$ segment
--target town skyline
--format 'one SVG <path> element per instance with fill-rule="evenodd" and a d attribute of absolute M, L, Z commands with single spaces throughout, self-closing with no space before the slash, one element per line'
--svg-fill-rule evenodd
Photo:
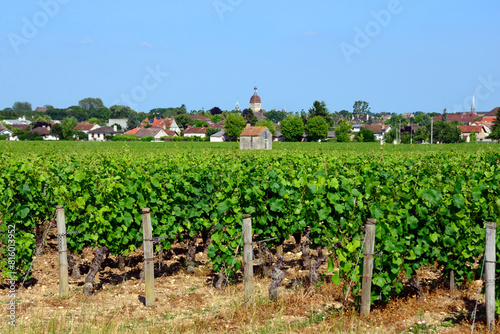
<path fill-rule="evenodd" d="M 0 68 L 3 74 L 0 108 L 11 107 L 15 101 L 28 101 L 35 107 L 50 104 L 57 108 L 66 108 L 87 97 L 101 98 L 106 106 L 126 105 L 138 112 L 148 112 L 154 108 L 186 105 L 189 110 L 207 110 L 215 106 L 225 110 L 233 110 L 238 99 L 242 109 L 247 108 L 254 86 L 258 86 L 264 110 L 306 111 L 315 100 L 325 101 L 330 111 L 351 110 L 355 100 L 368 101 L 373 113 L 441 112 L 446 108 L 449 113 L 469 111 L 474 91 L 476 111 L 489 111 L 500 104 L 500 69 L 496 66 L 499 38 L 494 32 L 500 25 L 496 17 L 500 4 L 493 1 L 485 1 L 472 6 L 466 1 L 432 3 L 406 0 L 377 1 L 354 5 L 345 1 L 330 3 L 304 3 L 293 0 L 286 5 L 261 1 L 197 1 L 191 4 L 154 2 L 138 3 L 56 0 L 43 0 L 29 3 L 5 3 L 0 31 Z"/>

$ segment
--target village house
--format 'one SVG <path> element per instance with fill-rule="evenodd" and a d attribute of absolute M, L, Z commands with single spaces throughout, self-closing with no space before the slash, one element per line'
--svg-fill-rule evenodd
<path fill-rule="evenodd" d="M 491 139 L 486 139 L 490 132 L 489 130 L 486 126 L 480 125 L 469 125 L 467 126 L 459 126 L 459 127 L 462 132 L 462 137 L 466 142 L 470 142 L 472 132 L 476 133 L 476 141 L 491 141 Z"/>
<path fill-rule="evenodd" d="M 139 129 L 136 131 L 135 136 L 140 140 L 141 138 L 148 137 L 153 137 L 156 141 L 160 141 L 163 137 L 167 137 L 175 135 L 178 135 L 173 131 L 169 130 L 165 130 L 162 128 L 150 127 L 152 128 Z M 168 135 L 166 131 L 170 132 L 169 133 Z M 124 133 L 127 134 L 129 133 Z"/>
<path fill-rule="evenodd" d="M 107 141 L 106 137 L 109 136 L 121 135 L 125 132 L 122 130 L 118 130 L 116 125 L 112 127 L 106 126 L 100 127 L 96 129 L 92 130 L 88 132 L 88 140 L 91 141 Z"/>
<path fill-rule="evenodd" d="M 80 122 L 82 123 L 78 123 L 73 129 L 74 130 L 76 130 L 84 132 L 86 134 L 88 134 L 89 131 L 94 130 L 100 127 L 98 124 L 87 123 L 85 122 Z"/>
<path fill-rule="evenodd" d="M 263 149 L 272 150 L 272 135 L 270 131 L 267 127 L 261 126 L 247 126 L 240 135 L 240 149 Z"/>
<path fill-rule="evenodd" d="M 39 127 L 36 127 L 29 132 L 37 134 L 38 136 L 42 137 L 43 140 L 59 140 L 56 136 L 52 135 L 51 131 L 50 130 L 50 126 L 43 126 Z"/>
<path fill-rule="evenodd" d="M 370 130 L 374 133 L 375 137 L 375 140 L 378 141 L 383 140 L 384 136 L 392 129 L 392 125 L 378 124 L 374 124 L 370 125 L 364 125 L 361 127 Z"/>
<path fill-rule="evenodd" d="M 206 128 L 204 127 L 192 127 L 185 130 L 183 135 L 185 136 L 183 137 L 197 137 L 204 138 L 206 135 Z"/>
<path fill-rule="evenodd" d="M 210 136 L 210 142 L 224 142 L 228 140 L 227 136 L 225 135 L 225 131 L 224 129 Z"/>

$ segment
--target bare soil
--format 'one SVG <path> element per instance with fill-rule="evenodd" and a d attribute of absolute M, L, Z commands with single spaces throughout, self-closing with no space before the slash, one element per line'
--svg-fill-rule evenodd
<path fill-rule="evenodd" d="M 125 259 L 126 269 L 122 273 L 118 267 L 118 259 L 114 256 L 107 257 L 96 279 L 96 290 L 94 296 L 84 296 L 83 291 L 85 276 L 94 257 L 92 249 L 88 249 L 74 257 L 80 265 L 82 276 L 79 280 L 70 279 L 70 297 L 59 299 L 57 243 L 54 230 L 50 232 L 42 255 L 35 258 L 31 277 L 18 292 L 16 316 L 17 327 L 8 326 L 7 302 L 0 302 L 5 315 L 0 321 L 0 333 L 126 333 L 130 332 L 151 333 L 376 333 L 470 333 L 477 292 L 482 283 L 477 280 L 459 287 L 457 291 L 450 291 L 446 286 L 446 281 L 438 268 L 425 268 L 419 274 L 424 291 L 425 299 L 419 299 L 410 290 L 388 302 L 375 304 L 369 317 L 360 318 L 353 299 L 349 298 L 345 305 L 342 287 L 330 282 L 330 275 L 325 264 L 320 268 L 321 282 L 313 287 L 307 285 L 308 271 L 301 270 L 299 253 L 292 252 L 295 247 L 292 237 L 284 246 L 286 276 L 280 289 L 277 303 L 268 299 L 269 278 L 261 278 L 259 265 L 255 264 L 255 301 L 253 305 L 244 305 L 242 275 L 223 287 L 223 292 L 212 287 L 214 276 L 200 240 L 195 259 L 197 265 L 194 274 L 186 274 L 185 258 L 187 243 L 175 244 L 172 249 L 164 252 L 160 270 L 157 253 L 155 260 L 155 307 L 144 307 L 144 284 L 140 279 L 143 255 L 139 249 Z M 480 296 L 474 332 L 481 333 L 486 332 L 485 321 L 484 298 Z M 0 294 L 7 295 L 7 285 L 1 286 Z"/>

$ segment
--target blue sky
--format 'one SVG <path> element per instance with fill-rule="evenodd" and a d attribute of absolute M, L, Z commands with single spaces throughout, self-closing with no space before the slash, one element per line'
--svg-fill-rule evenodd
<path fill-rule="evenodd" d="M 153 108 L 186 105 L 188 110 L 215 107 L 232 110 L 238 97 L 241 107 L 247 107 L 256 84 L 264 109 L 308 110 L 315 100 L 324 100 L 330 111 L 351 110 L 355 100 L 369 101 L 372 112 L 440 112 L 447 107 L 448 112 L 469 110 L 473 88 L 476 92 L 476 110 L 489 110 L 500 105 L 500 2 L 491 0 L 476 2 L 461 0 L 319 1 L 203 0 L 147 0 L 142 2 L 129 0 L 52 0 L 30 1 L 3 1 L 0 13 L 0 108 L 11 107 L 15 101 L 29 101 L 34 107 L 50 104 L 60 108 L 68 107 L 87 97 L 100 97 L 108 108 L 114 104 L 125 104 L 137 111 L 148 111 Z"/>

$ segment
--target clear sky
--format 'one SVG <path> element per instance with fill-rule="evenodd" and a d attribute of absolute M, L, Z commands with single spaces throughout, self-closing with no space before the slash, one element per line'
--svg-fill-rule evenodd
<path fill-rule="evenodd" d="M 87 97 L 100 97 L 107 107 L 116 104 L 130 105 L 136 111 L 148 111 L 153 108 L 186 105 L 188 110 L 215 107 L 233 110 L 237 97 L 242 108 L 247 108 L 255 84 L 262 99 L 262 109 L 308 110 L 315 100 L 324 100 L 330 111 L 351 110 L 355 100 L 369 101 L 372 112 L 440 112 L 447 107 L 448 112 L 470 110 L 472 91 L 476 91 L 476 111 L 489 110 L 500 105 L 500 2 L 496 0 L 475 1 L 455 0 L 328 1 L 266 0 L 103 0 L 2 1 L 0 13 L 0 108 L 11 107 L 15 101 L 29 101 L 34 107 L 50 104 L 58 108 L 68 107 Z"/>

